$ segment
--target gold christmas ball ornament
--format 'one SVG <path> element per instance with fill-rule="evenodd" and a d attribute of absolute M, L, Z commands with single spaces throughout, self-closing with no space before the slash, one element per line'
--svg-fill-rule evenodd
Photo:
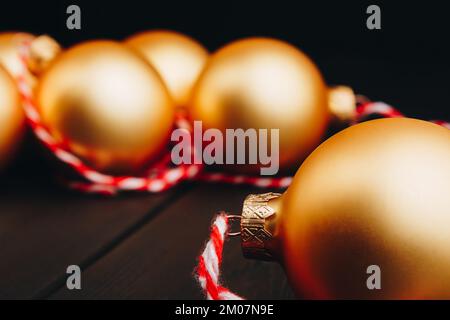
<path fill-rule="evenodd" d="M 253 195 L 246 199 L 241 225 L 244 253 L 248 256 L 267 258 L 278 258 L 284 265 L 292 286 L 301 297 L 323 299 L 450 299 L 450 130 L 428 122 L 413 119 L 399 118 L 374 120 L 353 126 L 338 133 L 319 146 L 303 163 L 286 193 L 281 196 L 277 194 Z"/>
<path fill-rule="evenodd" d="M 174 104 L 159 75 L 147 61 L 123 44 L 111 41 L 93 41 L 80 44 L 63 52 L 50 66 L 42 76 L 36 91 L 36 100 L 43 121 L 55 138 L 66 143 L 73 152 L 99 171 L 114 174 L 128 174 L 137 171 L 160 155 L 169 138 L 174 116 Z"/>
<path fill-rule="evenodd" d="M 0 148 L 0 168 L 3 168 L 13 155 L 19 144 L 23 135 L 25 126 L 25 119 L 18 90 L 14 81 L 10 74 L 2 67 L 0 65 Z"/>
<path fill-rule="evenodd" d="M 289 169 L 298 166 L 301 162 L 320 142 L 327 128 L 331 113 L 328 102 L 330 98 L 328 89 L 319 70 L 309 57 L 293 46 L 282 41 L 268 38 L 249 38 L 231 43 L 212 55 L 197 83 L 189 106 L 194 120 L 202 120 L 204 129 L 217 128 L 223 132 L 227 129 L 279 129 L 279 157 L 281 169 Z M 260 165 L 241 167 L 246 172 L 258 173 Z M 334 99 L 336 108 L 349 100 Z"/>
<path fill-rule="evenodd" d="M 175 102 L 178 107 L 185 107 L 191 95 L 193 86 L 204 67 L 209 55 L 207 50 L 199 43 L 195 40 L 185 35 L 171 31 L 157 30 L 153 31 L 142 32 L 127 39 L 126 44 L 141 52 L 160 74 L 169 90 Z"/>

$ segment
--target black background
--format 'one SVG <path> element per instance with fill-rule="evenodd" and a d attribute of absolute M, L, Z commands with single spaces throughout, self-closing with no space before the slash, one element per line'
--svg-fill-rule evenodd
<path fill-rule="evenodd" d="M 298 46 L 312 57 L 319 66 L 329 84 L 345 84 L 374 100 L 382 100 L 391 104 L 410 116 L 426 119 L 450 119 L 450 113 L 447 100 L 450 49 L 447 44 L 449 36 L 449 13 L 443 1 L 423 1 L 415 3 L 411 1 L 277 1 L 273 0 L 209 1 L 142 0 L 112 1 L 2 1 L 0 13 L 0 30 L 11 30 L 26 31 L 38 34 L 47 33 L 53 36 L 65 46 L 92 38 L 110 38 L 120 40 L 136 32 L 156 28 L 164 28 L 183 32 L 196 38 L 212 51 L 232 40 L 250 36 L 267 36 L 279 38 Z M 82 12 L 82 29 L 71 31 L 66 28 L 66 7 L 71 4 L 79 4 Z M 367 30 L 366 25 L 366 9 L 371 3 L 381 6 L 382 30 Z"/>

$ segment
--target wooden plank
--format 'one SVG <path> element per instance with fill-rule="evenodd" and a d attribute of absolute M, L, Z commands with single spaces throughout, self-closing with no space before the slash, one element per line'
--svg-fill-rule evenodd
<path fill-rule="evenodd" d="M 113 197 L 91 196 L 64 191 L 60 188 L 48 186 L 40 176 L 41 183 L 12 179 L 0 189 L 0 298 L 36 298 L 45 297 L 65 283 L 67 265 L 76 264 L 83 268 L 88 266 L 100 256 L 107 252 L 155 214 L 170 201 L 177 197 L 181 190 L 173 191 L 157 195 L 141 194 L 129 194 Z"/>
<path fill-rule="evenodd" d="M 167 208 L 151 221 L 105 256 L 82 273 L 82 290 L 69 290 L 64 287 L 50 297 L 56 299 L 108 299 L 199 299 L 203 298 L 193 276 L 193 269 L 202 246 L 208 235 L 210 222 L 217 210 L 224 209 L 240 212 L 242 201 L 247 193 L 264 191 L 260 189 L 210 184 L 212 185 L 200 185 Z M 293 297 L 282 268 L 276 263 L 246 260 L 241 254 L 239 238 L 228 240 L 224 252 L 224 270 L 223 277 L 227 286 L 246 297 L 257 299 L 277 299 Z"/>

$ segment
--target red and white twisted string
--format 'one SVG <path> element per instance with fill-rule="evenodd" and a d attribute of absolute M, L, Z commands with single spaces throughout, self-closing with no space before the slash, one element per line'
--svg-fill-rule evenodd
<path fill-rule="evenodd" d="M 221 182 L 233 184 L 248 184 L 260 187 L 285 188 L 290 184 L 292 177 L 267 178 L 204 172 L 203 164 L 181 164 L 175 167 L 170 165 L 170 154 L 166 155 L 162 161 L 146 171 L 153 173 L 148 176 L 113 176 L 99 172 L 85 163 L 70 151 L 67 145 L 55 139 L 43 123 L 33 97 L 33 91 L 27 80 L 27 62 L 29 58 L 31 41 L 28 39 L 20 43 L 18 50 L 22 69 L 16 77 L 27 120 L 36 137 L 61 161 L 68 165 L 87 181 L 68 182 L 68 187 L 87 193 L 98 193 L 108 195 L 115 194 L 120 191 L 145 191 L 154 193 L 166 190 L 186 180 L 197 180 L 211 182 Z M 181 114 L 177 114 L 175 121 L 176 127 L 192 132 L 191 123 Z M 196 151 L 193 146 L 190 150 L 193 158 Z"/>
<path fill-rule="evenodd" d="M 211 231 L 210 238 L 206 244 L 204 250 L 199 258 L 198 266 L 196 272 L 198 281 L 208 300 L 242 300 L 242 298 L 221 285 L 219 277 L 220 275 L 220 269 L 222 262 L 222 258 L 223 246 L 227 236 L 229 226 L 227 215 L 224 213 L 217 215 L 211 227 Z"/>
<path fill-rule="evenodd" d="M 367 117 L 374 116 L 380 116 L 384 118 L 389 118 L 404 117 L 403 114 L 393 107 L 383 102 L 373 102 L 365 100 L 358 105 L 355 112 L 355 123 L 363 122 Z M 450 123 L 442 120 L 432 120 L 428 121 L 444 127 L 450 130 Z"/>

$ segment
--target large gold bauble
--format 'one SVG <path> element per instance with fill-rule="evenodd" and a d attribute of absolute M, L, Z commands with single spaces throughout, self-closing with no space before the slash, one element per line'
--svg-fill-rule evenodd
<path fill-rule="evenodd" d="M 58 140 L 66 142 L 72 151 L 97 169 L 103 172 L 117 174 L 131 173 L 140 169 L 146 164 L 158 157 L 167 142 L 173 122 L 174 110 L 173 102 L 158 73 L 139 55 L 125 45 L 111 41 L 92 41 L 75 46 L 58 56 L 41 78 L 36 91 L 36 99 L 44 123 Z"/>
<path fill-rule="evenodd" d="M 25 124 L 25 119 L 18 90 L 14 81 L 10 74 L 2 67 L 0 65 L 0 145 L 0 169 L 3 168 L 13 155 L 19 144 L 24 132 Z"/>
<path fill-rule="evenodd" d="M 287 192 L 278 200 L 280 249 L 287 273 L 294 288 L 300 295 L 312 298 L 365 299 L 450 299 L 450 130 L 424 121 L 409 119 L 382 119 L 367 122 L 346 129 L 327 140 L 310 155 L 300 168 Z M 381 271 L 381 289 L 369 290 L 366 282 L 370 275 L 366 271 L 370 265 L 377 265 Z"/>
<path fill-rule="evenodd" d="M 160 74 L 174 99 L 177 106 L 181 107 L 185 107 L 192 93 L 192 89 L 208 58 L 208 51 L 199 43 L 193 39 L 185 35 L 171 31 L 158 30 L 139 33 L 125 40 L 127 44 L 141 52 Z"/>
<path fill-rule="evenodd" d="M 319 144 L 326 129 L 329 120 L 328 97 L 328 90 L 318 69 L 308 57 L 296 48 L 282 41 L 265 38 L 251 38 L 234 42 L 224 47 L 213 54 L 196 84 L 189 108 L 194 120 L 201 120 L 205 129 L 216 128 L 225 133 L 225 129 L 279 129 L 279 156 L 281 169 L 289 169 L 296 166 Z M 259 165 L 240 167 L 247 173 L 259 173 Z"/>

